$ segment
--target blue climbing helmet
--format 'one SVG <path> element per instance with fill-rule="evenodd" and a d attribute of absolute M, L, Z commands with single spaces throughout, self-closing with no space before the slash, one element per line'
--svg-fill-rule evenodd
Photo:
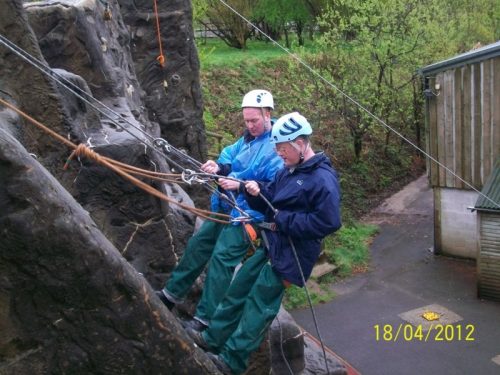
<path fill-rule="evenodd" d="M 270 139 L 271 143 L 275 143 L 290 142 L 295 140 L 299 136 L 303 135 L 308 136 L 312 134 L 312 129 L 310 124 L 304 116 L 297 112 L 293 112 L 285 115 L 279 118 L 273 125 Z"/>

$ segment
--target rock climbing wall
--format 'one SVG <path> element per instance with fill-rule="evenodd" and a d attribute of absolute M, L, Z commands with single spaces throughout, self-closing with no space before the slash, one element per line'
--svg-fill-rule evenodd
<path fill-rule="evenodd" d="M 0 106 L 0 332 L 0 374 L 55 373 L 215 373 L 215 368 L 187 337 L 175 318 L 151 292 L 162 284 L 182 253 L 183 245 L 193 230 L 194 216 L 185 210 L 152 197 L 107 169 L 85 158 L 75 158 L 64 171 L 63 166 L 72 150 L 10 109 Z M 147 140 L 161 136 L 199 156 L 204 154 L 198 72 L 188 70 L 198 67 L 193 44 L 178 33 L 192 53 L 186 58 L 180 53 L 169 57 L 164 68 L 156 70 L 154 44 L 146 43 L 153 49 L 144 56 L 132 51 L 131 27 L 124 22 L 119 2 L 110 2 L 110 17 L 104 18 L 105 2 L 88 0 L 28 2 L 24 4 L 19 0 L 0 1 L 0 32 L 18 51 L 0 45 L 0 97 L 76 145 L 84 144 L 98 153 L 129 164 L 151 170 L 169 171 L 169 164 L 161 155 L 145 145 Z M 140 177 L 145 182 L 180 202 L 192 204 L 190 198 L 177 183 L 159 183 Z M 190 22 L 190 3 L 175 2 L 180 22 Z M 177 13 L 172 9 L 160 11 L 160 16 Z M 190 24 L 178 26 L 190 33 Z M 154 21 L 150 18 L 148 27 L 154 30 Z M 154 59 L 149 67 L 149 53 Z M 167 86 L 165 79 L 175 83 Z"/>
<path fill-rule="evenodd" d="M 65 129 L 74 143 L 83 143 L 105 156 L 145 169 L 166 171 L 170 170 L 161 154 L 151 149 L 151 140 L 161 136 L 170 143 L 201 156 L 202 152 L 197 141 L 190 145 L 188 137 L 178 138 L 179 134 L 191 134 L 194 124 L 202 130 L 200 101 L 195 97 L 199 87 L 196 55 L 188 59 L 182 58 L 182 52 L 190 48 L 184 47 L 162 66 L 158 64 L 159 44 L 144 40 L 139 50 L 130 37 L 136 34 L 133 27 L 124 23 L 122 12 L 127 9 L 116 2 L 105 3 L 98 1 L 44 1 L 24 4 L 30 25 L 36 36 L 44 59 L 59 81 L 72 83 L 97 100 L 90 103 L 60 83 L 56 85 L 57 95 L 63 109 Z M 103 232 L 127 260 L 157 288 L 162 284 L 180 256 L 187 238 L 193 230 L 194 218 L 183 210 L 161 203 L 115 174 L 91 162 L 82 161 L 70 165 L 69 171 L 62 173 L 60 168 L 54 172 L 63 184 L 91 215 Z M 177 184 L 159 184 L 152 181 L 145 181 L 179 201 L 192 205 L 190 197 Z M 153 3 L 149 2 L 143 13 L 143 27 L 151 33 L 153 41 L 157 23 L 153 13 Z M 178 27 L 191 30 L 189 2 L 177 2 L 175 14 L 188 14 L 176 20 L 187 24 Z M 163 82 L 169 71 L 169 66 L 182 67 L 181 81 L 169 88 Z M 187 45 L 194 51 L 193 42 L 186 42 L 185 36 L 166 26 L 161 32 L 161 38 L 168 39 L 168 31 L 183 40 L 174 46 Z M 173 113 L 184 114 L 173 122 L 168 120 Z M 189 84 L 191 96 L 186 95 L 185 83 Z M 159 21 L 165 12 L 160 8 L 158 14 Z M 162 115 L 157 117 L 155 108 L 160 108 Z M 64 150 L 58 160 L 68 156 Z M 139 81 L 136 71 L 142 72 Z"/>
<path fill-rule="evenodd" d="M 4 129 L 4 122 L 0 120 L 0 226 L 1 230 L 0 257 L 0 374 L 160 374 L 164 373 L 187 374 L 215 373 L 215 369 L 208 358 L 194 346 L 176 319 L 155 296 L 150 285 L 122 256 L 103 234 L 89 215 L 68 193 L 52 175 L 32 157 L 16 139 Z"/>
<path fill-rule="evenodd" d="M 125 25 L 129 31 L 131 51 L 138 78 L 144 93 L 144 100 L 150 119 L 158 122 L 161 130 L 161 135 L 175 146 L 184 148 L 191 155 L 198 160 L 206 160 L 206 142 L 202 118 L 202 98 L 199 81 L 199 65 L 192 26 L 192 12 L 190 0 L 157 1 L 157 13 L 154 13 L 153 0 L 118 0 Z M 156 25 L 157 19 L 161 36 L 161 50 Z M 158 62 L 161 51 L 165 62 L 163 66 Z"/>

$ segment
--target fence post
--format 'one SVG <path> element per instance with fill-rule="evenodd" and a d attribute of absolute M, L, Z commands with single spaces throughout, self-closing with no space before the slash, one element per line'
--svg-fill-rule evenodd
<path fill-rule="evenodd" d="M 207 155 L 216 158 L 220 153 L 222 149 L 222 142 L 223 136 L 222 134 L 210 131 L 206 131 L 206 135 L 210 137 L 216 138 L 217 142 L 217 153 L 209 152 L 208 151 Z"/>

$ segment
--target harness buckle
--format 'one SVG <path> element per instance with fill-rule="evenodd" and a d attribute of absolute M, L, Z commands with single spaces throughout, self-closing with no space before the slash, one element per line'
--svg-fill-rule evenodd
<path fill-rule="evenodd" d="M 263 229 L 266 229 L 272 231 L 277 231 L 277 226 L 275 222 L 259 222 L 258 224 L 257 222 L 257 226 Z"/>

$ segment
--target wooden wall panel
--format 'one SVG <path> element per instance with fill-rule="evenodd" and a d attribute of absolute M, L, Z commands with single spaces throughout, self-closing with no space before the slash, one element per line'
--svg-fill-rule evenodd
<path fill-rule="evenodd" d="M 463 169 L 462 156 L 461 158 L 463 147 L 463 129 L 464 125 L 463 114 L 463 78 L 464 72 L 463 68 L 455 69 L 454 80 L 454 113 L 455 135 L 454 155 L 455 157 L 455 172 L 459 178 L 463 178 Z M 457 188 L 463 188 L 464 184 L 461 179 L 455 177 L 454 186 Z"/>
<path fill-rule="evenodd" d="M 493 69 L 492 67 L 493 74 L 492 79 L 493 83 L 492 98 L 493 108 L 491 108 L 492 116 L 493 119 L 492 124 L 492 162 L 493 166 L 497 158 L 500 157 L 500 57 L 492 60 Z"/>
<path fill-rule="evenodd" d="M 482 75 L 481 79 L 482 93 L 482 106 L 481 110 L 482 114 L 482 132 L 483 136 L 481 142 L 481 153 L 482 155 L 481 172 L 483 183 L 488 176 L 492 166 L 491 151 L 492 126 L 491 121 L 492 93 L 493 86 L 492 75 L 492 60 L 488 60 L 482 64 Z"/>
<path fill-rule="evenodd" d="M 436 98 L 432 98 L 426 101 L 428 110 L 428 133 L 428 138 L 427 142 L 428 146 L 427 150 L 429 150 L 430 154 L 433 158 L 437 160 L 438 151 L 437 138 L 437 100 L 433 100 Z M 430 175 L 430 182 L 431 186 L 439 186 L 439 167 L 435 162 L 431 160 L 428 164 L 428 168 Z M 430 79 L 429 82 L 430 87 L 434 88 L 436 80 L 434 79 Z"/>
<path fill-rule="evenodd" d="M 429 77 L 429 88 L 435 91 L 435 83 L 441 85 L 437 96 L 433 96 L 427 100 L 427 112 L 428 138 L 427 143 L 429 154 L 440 163 L 454 172 L 456 176 L 432 162 L 429 163 L 430 182 L 432 186 L 471 189 L 462 179 L 477 189 L 481 189 L 490 174 L 496 158 L 500 156 L 500 56 L 475 63 L 437 73 L 435 77 Z"/>
<path fill-rule="evenodd" d="M 443 110 L 444 114 L 444 164 L 448 169 L 455 173 L 455 149 L 454 144 L 455 138 L 454 107 L 455 103 L 454 88 L 454 73 L 453 69 L 448 71 L 444 72 L 443 79 L 444 83 L 442 91 L 444 98 L 444 106 Z M 444 182 L 446 187 L 454 187 L 454 175 L 447 170 L 445 173 L 445 180 Z"/>
<path fill-rule="evenodd" d="M 471 120 L 471 76 L 472 78 L 471 70 L 471 66 L 465 66 L 464 69 L 463 94 L 463 112 L 463 149 L 461 155 L 456 155 L 462 159 L 462 163 L 464 167 L 464 173 L 462 177 L 464 180 L 470 183 L 472 174 L 471 167 L 471 126 L 470 128 Z"/>
<path fill-rule="evenodd" d="M 471 100 L 473 104 L 472 123 L 473 138 L 472 140 L 471 147 L 473 152 L 472 171 L 472 183 L 475 188 L 480 189 L 482 188 L 481 170 L 482 164 L 481 144 L 482 142 L 482 116 L 481 108 L 482 104 L 481 99 L 482 99 L 481 86 L 481 64 L 473 64 L 473 87 Z"/>
<path fill-rule="evenodd" d="M 437 141 L 436 139 L 437 147 L 437 160 L 439 161 L 440 165 L 438 169 L 438 186 L 445 186 L 446 182 L 446 177 L 445 170 L 441 165 L 446 165 L 445 142 L 445 101 L 446 95 L 443 94 L 444 88 L 444 74 L 442 73 L 436 77 L 436 83 L 440 85 L 441 89 L 440 95 L 436 96 L 437 114 Z"/>

